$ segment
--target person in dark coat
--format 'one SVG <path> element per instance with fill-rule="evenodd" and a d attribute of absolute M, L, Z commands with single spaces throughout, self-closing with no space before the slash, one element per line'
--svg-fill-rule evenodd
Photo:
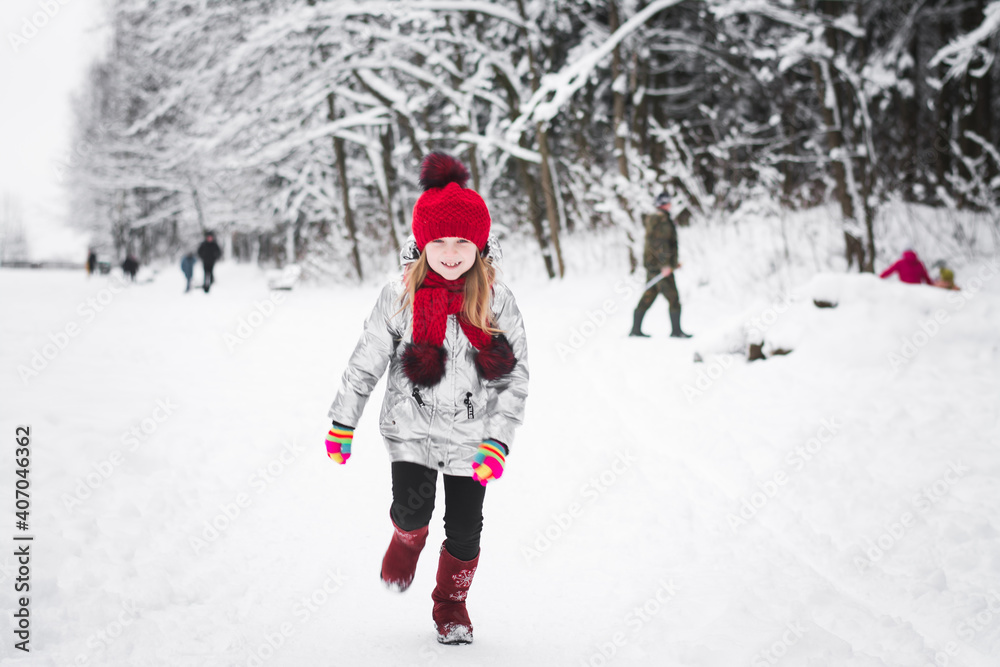
<path fill-rule="evenodd" d="M 131 254 L 129 254 L 122 264 L 123 273 L 130 278 L 132 282 L 135 282 L 136 273 L 139 267 L 139 261 Z"/>
<path fill-rule="evenodd" d="M 180 264 L 183 273 L 186 278 L 186 286 L 185 293 L 189 292 L 191 288 L 191 283 L 193 276 L 194 267 L 196 262 L 196 255 L 192 252 L 188 252 L 183 257 Z"/>
<path fill-rule="evenodd" d="M 90 248 L 86 264 L 86 268 L 88 276 L 93 274 L 97 266 L 97 256 L 94 250 Z"/>
<path fill-rule="evenodd" d="M 647 282 L 661 273 L 665 277 L 644 292 L 635 310 L 631 336 L 649 337 L 641 331 L 642 320 L 659 293 L 667 299 L 669 306 L 669 314 L 672 328 L 671 337 L 686 338 L 691 336 L 682 331 L 680 324 L 681 306 L 673 271 L 681 266 L 678 260 L 678 244 L 676 227 L 670 216 L 671 201 L 668 193 L 664 192 L 657 196 L 654 203 L 659 212 L 643 216 L 645 231 L 645 242 L 643 260 L 647 273 Z"/>
<path fill-rule="evenodd" d="M 893 264 L 879 275 L 883 279 L 887 278 L 894 273 L 898 273 L 900 280 L 905 283 L 912 284 L 918 284 L 925 283 L 929 285 L 934 284 L 927 270 L 914 251 L 910 250 L 903 251 L 902 258 Z"/>
<path fill-rule="evenodd" d="M 205 239 L 200 245 L 197 252 L 202 261 L 204 273 L 204 280 L 203 289 L 207 294 L 214 280 L 213 272 L 216 261 L 221 257 L 222 253 L 221 249 L 211 232 L 206 232 Z"/>

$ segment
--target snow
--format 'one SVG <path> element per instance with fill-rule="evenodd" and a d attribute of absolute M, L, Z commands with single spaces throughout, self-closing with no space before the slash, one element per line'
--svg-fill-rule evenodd
<path fill-rule="evenodd" d="M 865 38 L 866 32 L 858 23 L 857 14 L 843 14 L 835 19 L 832 23 L 832 26 L 845 32 L 856 38 Z"/>
<path fill-rule="evenodd" d="M 335 9 L 334 13 L 347 15 L 368 14 L 376 16 L 404 11 L 475 12 L 493 16 L 508 22 L 516 26 L 523 26 L 523 22 L 517 14 L 494 2 L 472 2 L 463 0 L 453 1 L 438 1 L 422 0 L 418 2 L 375 2 L 369 1 Z"/>
<path fill-rule="evenodd" d="M 779 53 L 782 57 L 778 67 L 778 72 L 783 73 L 798 63 L 817 47 L 810 41 L 810 37 L 808 33 L 802 33 L 792 37 L 780 48 Z"/>
<path fill-rule="evenodd" d="M 596 66 L 613 51 L 616 46 L 632 33 L 639 29 L 649 18 L 658 12 L 677 4 L 681 0 L 656 0 L 634 15 L 622 25 L 602 44 L 587 54 L 569 63 L 556 73 L 549 73 L 542 77 L 541 85 L 526 104 L 520 116 L 511 123 L 506 135 L 507 140 L 514 143 L 530 122 L 551 120 L 578 89 L 584 85 Z"/>
<path fill-rule="evenodd" d="M 504 152 L 523 160 L 535 164 L 541 164 L 541 156 L 539 152 L 513 144 L 495 136 L 485 135 L 481 135 L 469 132 L 462 132 L 455 135 L 456 140 L 484 147 L 495 147 L 499 148 Z"/>
<path fill-rule="evenodd" d="M 775 21 L 804 30 L 808 30 L 814 27 L 817 22 L 815 18 L 778 7 L 766 0 L 753 0 L 749 3 L 745 0 L 739 0 L 711 6 L 710 9 L 718 20 L 743 13 L 756 13 L 768 17 Z"/>
<path fill-rule="evenodd" d="M 949 70 L 946 76 L 946 80 L 962 75 L 966 70 L 979 44 L 987 39 L 995 32 L 1000 29 L 1000 0 L 995 0 L 983 9 L 984 19 L 982 24 L 971 32 L 952 40 L 949 44 L 943 47 L 933 56 L 928 65 L 932 68 L 943 62 L 949 65 Z"/>
<path fill-rule="evenodd" d="M 412 588 L 400 596 L 382 588 L 377 569 L 390 536 L 388 461 L 377 430 L 378 386 L 358 428 L 350 463 L 338 467 L 325 457 L 326 409 L 380 285 L 336 289 L 300 282 L 290 291 L 269 292 L 264 272 L 223 261 L 211 294 L 184 293 L 180 270 L 164 266 L 149 284 L 128 285 L 80 272 L 0 270 L 5 322 L 0 334 L 2 429 L 12 441 L 15 425 L 31 425 L 32 654 L 24 658 L 4 639 L 3 665 L 683 665 L 695 667 L 771 664 L 814 666 L 995 665 L 1000 652 L 1000 340 L 1000 265 L 991 257 L 952 258 L 961 293 L 838 272 L 836 216 L 820 210 L 789 220 L 784 241 L 776 219 L 748 214 L 736 224 L 682 229 L 678 279 L 690 341 L 670 340 L 665 303 L 658 301 L 646 317 L 644 341 L 626 337 L 642 277 L 627 275 L 620 241 L 564 237 L 571 278 L 542 280 L 536 251 L 505 246 L 507 278 L 523 311 L 530 343 L 532 381 L 527 416 L 503 478 L 487 492 L 482 558 L 467 601 L 476 631 L 471 647 L 438 646 L 430 619 L 436 550 L 443 537 L 441 496 Z M 887 238 L 902 238 L 901 225 L 912 224 L 910 241 L 929 263 L 937 243 L 924 232 L 920 211 L 880 218 Z M 737 353 L 751 332 L 792 353 L 750 363 Z M 0 579 L 10 601 L 14 558 L 0 555 Z M 37 376 L 18 377 L 36 352 L 50 356 Z M 818 309 L 813 299 L 833 300 L 836 308 Z"/>

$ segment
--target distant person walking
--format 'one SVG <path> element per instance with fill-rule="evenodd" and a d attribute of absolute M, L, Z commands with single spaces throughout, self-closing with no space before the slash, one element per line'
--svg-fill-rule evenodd
<path fill-rule="evenodd" d="M 88 255 L 86 263 L 86 269 L 88 276 L 92 275 L 97 267 L 97 256 L 94 250 L 90 248 Z"/>
<path fill-rule="evenodd" d="M 191 283 L 193 278 L 194 268 L 197 260 L 194 252 L 188 252 L 183 257 L 180 264 L 182 272 L 186 278 L 186 286 L 185 293 L 189 292 L 191 288 Z"/>
<path fill-rule="evenodd" d="M 122 268 L 125 275 L 133 282 L 135 282 L 135 278 L 139 267 L 139 261 L 131 254 L 129 254 L 122 264 Z"/>
<path fill-rule="evenodd" d="M 902 283 L 915 284 L 925 283 L 929 286 L 934 284 L 927 270 L 914 251 L 909 249 L 903 252 L 901 259 L 894 263 L 890 267 L 880 274 L 880 277 L 884 279 L 897 272 Z"/>
<path fill-rule="evenodd" d="M 210 232 L 205 232 L 205 239 L 200 245 L 197 252 L 202 261 L 204 273 L 204 281 L 203 288 L 205 293 L 209 292 L 211 286 L 214 281 L 214 276 L 213 272 L 215 263 L 221 257 L 222 252 L 220 247 L 214 238 L 214 234 Z"/>
<path fill-rule="evenodd" d="M 644 292 L 634 312 L 633 326 L 630 336 L 649 337 L 640 330 L 644 316 L 655 300 L 658 293 L 663 294 L 669 304 L 669 314 L 672 328 L 671 337 L 688 339 L 690 335 L 682 331 L 680 323 L 681 307 L 673 271 L 681 266 L 678 260 L 678 244 L 676 227 L 670 215 L 671 201 L 670 196 L 665 192 L 657 196 L 654 202 L 658 212 L 643 216 L 645 239 L 643 262 L 647 272 L 647 282 L 662 274 L 662 279 Z"/>

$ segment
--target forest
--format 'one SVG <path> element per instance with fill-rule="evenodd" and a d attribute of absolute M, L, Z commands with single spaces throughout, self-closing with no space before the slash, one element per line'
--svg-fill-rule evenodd
<path fill-rule="evenodd" d="M 642 217 L 661 190 L 673 194 L 675 219 L 683 226 L 722 221 L 747 206 L 769 205 L 795 211 L 832 203 L 840 213 L 845 257 L 851 270 L 872 271 L 881 252 L 877 221 L 881 210 L 894 200 L 987 214 L 996 240 L 1000 226 L 1000 0 L 779 0 L 533 1 L 114 0 L 110 9 L 110 43 L 74 101 L 75 131 L 70 160 L 63 165 L 75 220 L 113 258 L 134 252 L 143 262 L 180 257 L 210 229 L 219 236 L 230 259 L 271 265 L 302 264 L 308 276 L 355 283 L 391 266 L 408 231 L 421 159 L 432 150 L 453 153 L 469 166 L 470 184 L 490 205 L 494 233 L 534 252 L 550 279 L 568 274 L 561 239 L 610 230 L 624 238 L 633 268 L 641 257 Z M 969 244 L 960 226 L 945 232 Z"/>

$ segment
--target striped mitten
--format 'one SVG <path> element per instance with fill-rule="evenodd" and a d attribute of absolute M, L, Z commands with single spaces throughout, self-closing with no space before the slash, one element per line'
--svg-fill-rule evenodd
<path fill-rule="evenodd" d="M 334 422 L 333 426 L 330 430 L 326 438 L 326 447 L 329 457 L 340 465 L 345 464 L 351 455 L 351 444 L 353 437 L 354 429 L 351 427 L 343 426 Z"/>
<path fill-rule="evenodd" d="M 488 438 L 483 441 L 474 457 L 472 465 L 474 471 L 473 479 L 485 487 L 488 482 L 500 478 L 504 471 L 506 446 L 496 440 Z"/>

